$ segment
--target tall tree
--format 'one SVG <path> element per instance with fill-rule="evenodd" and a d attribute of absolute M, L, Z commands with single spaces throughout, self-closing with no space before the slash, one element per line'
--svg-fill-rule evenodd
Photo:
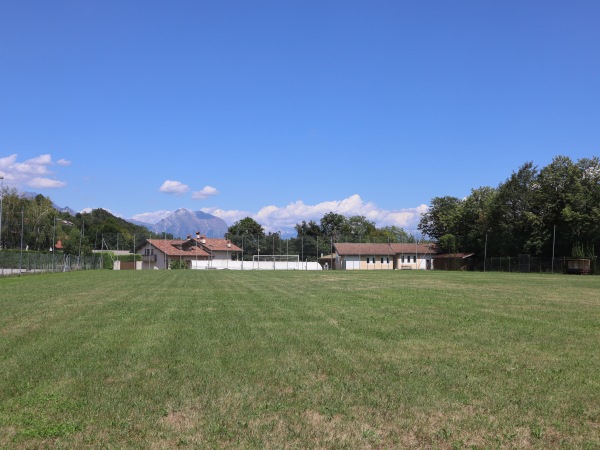
<path fill-rule="evenodd" d="M 520 253 L 528 253 L 539 254 L 541 241 L 534 237 L 532 233 L 539 220 L 535 204 L 533 193 L 536 186 L 538 170 L 531 161 L 521 166 L 517 172 L 513 172 L 510 178 L 500 185 L 492 202 L 490 218 L 490 240 L 493 244 L 497 256 L 514 256 Z"/>
<path fill-rule="evenodd" d="M 461 210 L 457 233 L 460 237 L 458 245 L 465 251 L 472 252 L 482 255 L 484 254 L 486 236 L 491 226 L 490 215 L 491 217 L 492 204 L 496 194 L 496 189 L 489 187 L 481 187 L 472 190 L 470 195 L 462 201 Z"/>
<path fill-rule="evenodd" d="M 348 221 L 346 217 L 341 214 L 330 212 L 322 217 L 320 221 L 320 226 L 322 235 L 328 238 L 333 238 L 334 241 L 341 235 L 347 234 L 348 228 Z"/>
<path fill-rule="evenodd" d="M 250 217 L 246 217 L 236 222 L 228 228 L 228 235 L 235 236 L 241 236 L 242 234 L 246 234 L 255 236 L 260 235 L 264 235 L 264 228 L 260 224 Z"/>
<path fill-rule="evenodd" d="M 352 216 L 348 218 L 345 225 L 345 229 L 347 230 L 346 239 L 352 241 L 358 242 L 359 239 L 363 239 L 368 238 L 375 237 L 377 229 L 375 223 L 369 220 L 364 216 L 356 215 L 358 216 Z"/>
<path fill-rule="evenodd" d="M 418 227 L 421 232 L 437 241 L 443 248 L 443 242 L 439 242 L 442 236 L 446 236 L 445 241 L 451 239 L 447 236 L 452 236 L 454 240 L 459 232 L 460 219 L 462 212 L 462 202 L 458 197 L 446 196 L 444 197 L 433 197 L 428 211 L 422 215 Z"/>

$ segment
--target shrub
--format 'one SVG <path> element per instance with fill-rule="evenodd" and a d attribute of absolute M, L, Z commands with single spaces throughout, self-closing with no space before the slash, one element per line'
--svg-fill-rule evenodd
<path fill-rule="evenodd" d="M 170 263 L 170 269 L 176 270 L 181 269 L 189 269 L 189 267 L 187 261 L 179 260 L 175 260 Z"/>

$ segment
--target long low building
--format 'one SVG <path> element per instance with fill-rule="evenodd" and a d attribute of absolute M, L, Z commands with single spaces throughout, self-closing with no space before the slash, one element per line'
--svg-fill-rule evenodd
<path fill-rule="evenodd" d="M 342 243 L 335 243 L 334 248 L 334 253 L 331 257 L 330 263 L 333 269 L 350 270 L 395 270 L 412 269 L 433 270 L 433 257 L 438 253 L 434 244 L 414 244 Z"/>

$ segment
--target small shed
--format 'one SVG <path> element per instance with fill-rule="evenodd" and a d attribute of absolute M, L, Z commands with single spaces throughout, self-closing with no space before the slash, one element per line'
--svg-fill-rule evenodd
<path fill-rule="evenodd" d="M 570 258 L 566 260 L 566 273 L 571 274 L 590 274 L 591 268 L 591 260 L 589 259 Z"/>
<path fill-rule="evenodd" d="M 434 270 L 468 270 L 468 258 L 471 258 L 475 253 L 451 253 L 449 254 L 441 254 L 433 256 L 433 266 Z"/>

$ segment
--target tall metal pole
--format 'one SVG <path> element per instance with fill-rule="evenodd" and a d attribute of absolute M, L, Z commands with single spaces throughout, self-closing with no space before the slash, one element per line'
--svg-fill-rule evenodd
<path fill-rule="evenodd" d="M 54 272 L 55 268 L 55 261 L 56 241 L 56 216 L 54 216 L 53 229 L 53 235 L 52 254 L 52 272 Z"/>
<path fill-rule="evenodd" d="M 0 175 L 0 249 L 2 249 L 2 219 L 3 207 L 2 209 L 4 192 L 3 187 L 4 177 Z"/>
<path fill-rule="evenodd" d="M 22 271 L 23 248 L 24 225 L 24 206 L 22 206 L 22 218 L 21 237 L 20 256 L 20 260 L 19 275 L 21 275 Z"/>
<path fill-rule="evenodd" d="M 84 230 L 84 220 L 82 216 L 82 227 L 80 233 L 79 253 L 79 257 L 78 264 L 80 266 L 81 257 L 82 241 Z M 134 236 L 134 242 L 135 240 L 135 234 Z"/>
<path fill-rule="evenodd" d="M 487 252 L 487 248 L 488 232 L 486 231 L 485 245 L 484 248 L 484 272 L 486 272 L 486 266 Z"/>
<path fill-rule="evenodd" d="M 554 273 L 554 265 L 555 249 L 555 245 L 556 229 L 556 225 L 554 225 L 553 235 L 553 239 L 552 256 L 552 264 L 551 262 L 552 269 L 552 273 Z"/>
<path fill-rule="evenodd" d="M 303 240 L 303 231 L 305 230 L 302 230 L 301 241 L 301 262 L 303 262 L 304 261 L 303 250 L 304 245 Z"/>

